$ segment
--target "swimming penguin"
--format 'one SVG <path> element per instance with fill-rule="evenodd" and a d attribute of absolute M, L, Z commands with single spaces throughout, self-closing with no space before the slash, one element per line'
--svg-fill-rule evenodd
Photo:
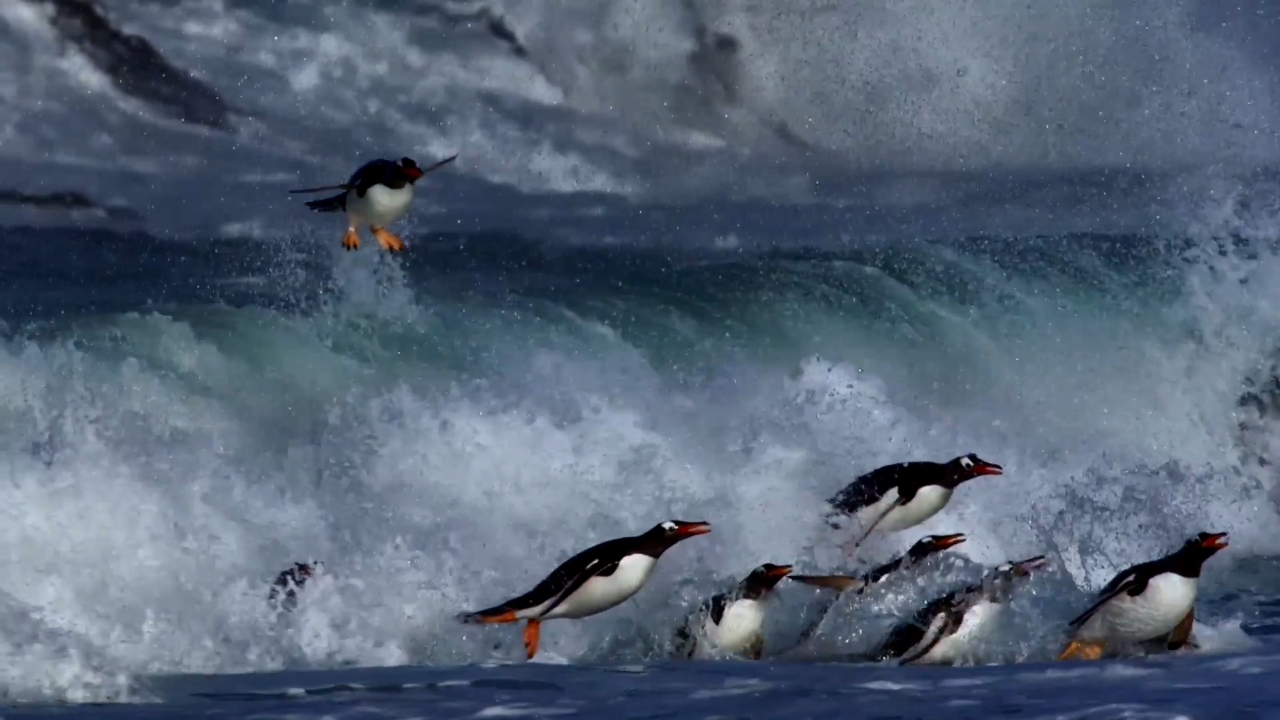
<path fill-rule="evenodd" d="M 962 534 L 928 535 L 917 541 L 906 553 L 859 576 L 835 575 L 791 575 L 789 579 L 808 585 L 837 591 L 837 595 L 829 597 L 825 603 L 817 609 L 812 620 L 799 635 L 795 646 L 804 645 L 817 631 L 842 594 L 847 591 L 855 591 L 858 595 L 877 584 L 896 571 L 907 569 L 942 551 L 964 542 L 967 538 Z"/>
<path fill-rule="evenodd" d="M 878 583 L 895 571 L 908 568 L 937 553 L 965 542 L 967 538 L 963 533 L 944 535 L 928 535 L 917 541 L 906 553 L 859 576 L 835 575 L 791 575 L 790 579 L 803 584 L 835 590 L 841 593 L 852 589 L 861 594 L 869 587 Z"/>
<path fill-rule="evenodd" d="M 279 573 L 273 583 L 268 596 L 269 603 L 287 612 L 292 612 L 297 606 L 297 591 L 301 589 L 309 579 L 323 569 L 323 562 L 314 561 L 310 563 L 296 563 L 291 567 Z"/>
<path fill-rule="evenodd" d="M 1098 659 L 1105 650 L 1134 645 L 1165 637 L 1171 647 L 1187 643 L 1194 620 L 1193 611 L 1202 564 L 1227 545 L 1227 533 L 1202 532 L 1188 540 L 1176 551 L 1159 559 L 1131 567 L 1119 573 L 1099 593 L 1093 605 L 1069 623 L 1072 633 L 1071 640 L 1057 658 Z"/>
<path fill-rule="evenodd" d="M 541 621 L 559 618 L 580 618 L 600 613 L 625 601 L 641 589 L 650 576 L 657 561 L 665 551 L 680 541 L 711 532 L 709 523 L 670 520 L 657 525 L 642 535 L 615 539 L 601 543 L 579 553 L 563 563 L 529 592 L 497 606 L 458 616 L 463 623 L 507 623 L 526 620 L 523 639 L 527 657 L 533 658 L 538 648 Z"/>
<path fill-rule="evenodd" d="M 899 664 L 954 664 L 973 657 L 974 643 L 986 633 L 1016 589 L 1034 571 L 1042 568 L 1048 563 L 1043 555 L 1004 564 L 990 571 L 980 583 L 954 591 L 932 601 L 918 611 L 908 620 L 895 626 L 872 654 L 875 661 L 898 659 Z"/>
<path fill-rule="evenodd" d="M 763 653 L 763 625 L 766 611 L 764 601 L 780 580 L 790 573 L 792 566 L 766 563 L 756 568 L 740 582 L 732 593 L 720 593 L 707 600 L 687 619 L 685 624 L 677 633 L 677 643 L 687 657 L 693 657 L 700 647 L 694 627 L 698 618 L 703 618 L 701 629 L 709 645 L 722 651 L 758 660 Z"/>
<path fill-rule="evenodd" d="M 863 530 L 854 542 L 845 545 L 845 551 L 852 552 L 872 531 L 892 532 L 920 524 L 943 509 L 949 501 L 955 489 L 962 483 L 984 475 L 1001 475 L 1003 471 L 1000 465 L 984 461 L 974 454 L 967 454 L 945 463 L 923 462 L 908 462 L 882 467 L 859 477 L 826 502 L 833 507 L 826 515 L 828 523 L 837 528 L 841 527 L 833 520 L 842 515 L 855 516 Z"/>
<path fill-rule="evenodd" d="M 306 203 L 308 207 L 319 212 L 345 212 L 348 226 L 341 245 L 349 251 L 359 248 L 358 224 L 367 223 L 371 232 L 383 249 L 393 252 L 403 251 L 404 243 L 399 237 L 386 230 L 386 226 L 406 214 L 413 196 L 414 183 L 424 175 L 453 161 L 457 154 L 420 169 L 415 161 L 405 156 L 398 161 L 377 159 L 362 165 L 345 184 L 296 190 L 290 193 L 310 193 L 342 189 L 342 194 Z"/>

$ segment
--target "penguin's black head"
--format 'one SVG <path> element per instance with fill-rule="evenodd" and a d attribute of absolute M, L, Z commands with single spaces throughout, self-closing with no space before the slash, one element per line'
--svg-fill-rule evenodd
<path fill-rule="evenodd" d="M 740 584 L 743 596 L 750 598 L 759 598 L 774 588 L 780 580 L 789 575 L 792 570 L 792 565 L 777 565 L 769 563 L 765 563 L 753 570 Z"/>
<path fill-rule="evenodd" d="M 922 538 L 913 545 L 908 552 L 913 561 L 920 561 L 930 556 L 966 541 L 966 536 L 960 533 L 947 535 L 929 535 Z"/>
<path fill-rule="evenodd" d="M 414 182 L 425 174 L 413 159 L 406 157 L 402 157 L 397 163 L 410 183 Z"/>
<path fill-rule="evenodd" d="M 658 524 L 645 533 L 640 537 L 646 552 L 655 557 L 660 556 L 662 552 L 681 541 L 696 536 L 711 532 L 711 525 L 705 522 L 694 521 L 669 520 Z"/>
<path fill-rule="evenodd" d="M 982 460 L 975 454 L 971 453 L 959 457 L 947 463 L 946 467 L 952 488 L 962 483 L 984 475 L 1000 475 L 1004 472 L 1000 465 Z"/>
<path fill-rule="evenodd" d="M 1189 577 L 1198 577 L 1200 566 L 1209 558 L 1222 549 L 1228 547 L 1227 533 L 1218 533 L 1202 532 L 1187 540 L 1175 556 L 1179 574 Z"/>

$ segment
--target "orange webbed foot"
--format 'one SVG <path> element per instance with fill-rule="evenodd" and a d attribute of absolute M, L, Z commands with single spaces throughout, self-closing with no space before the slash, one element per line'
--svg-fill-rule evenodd
<path fill-rule="evenodd" d="M 396 235 L 379 226 L 370 226 L 370 230 L 383 249 L 392 252 L 401 252 L 404 248 L 404 242 Z"/>
<path fill-rule="evenodd" d="M 349 251 L 358 249 L 360 243 L 358 235 L 354 228 L 348 228 L 341 242 L 343 248 Z"/>

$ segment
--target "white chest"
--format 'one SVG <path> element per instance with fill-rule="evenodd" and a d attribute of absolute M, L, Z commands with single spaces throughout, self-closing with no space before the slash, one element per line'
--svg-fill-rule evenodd
<path fill-rule="evenodd" d="M 955 664 L 971 660 L 975 657 L 979 641 L 988 634 L 1003 610 L 1003 605 L 984 601 L 971 606 L 965 613 L 959 628 L 952 634 L 942 638 L 917 662 L 921 664 Z"/>
<path fill-rule="evenodd" d="M 646 582 L 656 564 L 656 558 L 643 554 L 633 554 L 623 558 L 610 576 L 593 576 L 549 612 L 541 617 L 545 619 L 562 618 L 579 618 L 595 614 L 611 608 L 632 597 Z"/>
<path fill-rule="evenodd" d="M 1169 633 L 1191 610 L 1194 604 L 1198 584 L 1197 580 L 1172 573 L 1163 573 L 1150 579 L 1144 592 L 1136 597 L 1123 593 L 1111 600 L 1083 625 L 1077 636 L 1083 640 L 1139 642 L 1156 638 Z"/>
<path fill-rule="evenodd" d="M 741 653 L 748 652 L 761 645 L 765 611 L 761 602 L 753 599 L 738 599 L 727 606 L 718 624 L 713 622 L 709 615 L 704 623 L 703 629 L 707 639 L 719 649 L 732 653 Z"/>
<path fill-rule="evenodd" d="M 954 491 L 940 486 L 932 485 L 919 489 L 911 500 L 902 506 L 892 508 L 876 528 L 882 532 L 891 532 L 912 527 L 921 523 L 941 511 L 947 505 Z M 898 494 L 895 488 L 889 491 L 881 500 L 859 511 L 858 515 L 859 521 L 864 528 L 880 516 L 898 500 Z"/>
<path fill-rule="evenodd" d="M 393 189 L 380 185 L 370 187 L 362 198 L 354 191 L 347 192 L 347 213 L 357 219 L 375 225 L 384 226 L 403 216 L 408 209 L 413 197 L 413 184 L 406 184 L 403 188 Z"/>

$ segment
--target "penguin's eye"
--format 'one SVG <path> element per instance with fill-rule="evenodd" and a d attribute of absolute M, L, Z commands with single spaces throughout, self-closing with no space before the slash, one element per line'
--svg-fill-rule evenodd
<path fill-rule="evenodd" d="M 974 464 L 973 460 L 969 456 L 965 456 L 960 458 L 960 464 L 963 468 L 967 470 L 972 468 Z"/>
<path fill-rule="evenodd" d="M 675 523 L 668 521 L 661 524 L 661 527 L 668 533 L 672 533 L 676 531 L 677 527 Z"/>

